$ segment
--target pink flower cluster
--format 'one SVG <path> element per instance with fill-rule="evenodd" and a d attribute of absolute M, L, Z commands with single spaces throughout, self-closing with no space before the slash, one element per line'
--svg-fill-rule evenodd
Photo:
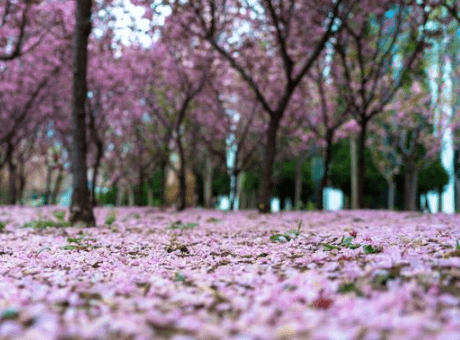
<path fill-rule="evenodd" d="M 15 207 L 0 207 L 0 283 L 0 339 L 272 339 L 313 339 L 317 340 L 362 339 L 456 339 L 460 337 L 460 245 L 459 218 L 455 215 L 431 215 L 377 211 L 295 212 L 261 215 L 254 211 L 226 212 L 194 209 L 179 213 L 149 208 L 96 208 L 98 227 L 85 229 L 62 227 L 53 212 L 59 208 L 34 209 Z M 52 219 L 58 227 L 22 228 L 25 222 Z"/>

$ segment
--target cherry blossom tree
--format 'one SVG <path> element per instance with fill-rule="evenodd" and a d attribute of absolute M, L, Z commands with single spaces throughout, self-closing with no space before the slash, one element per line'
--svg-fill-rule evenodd
<path fill-rule="evenodd" d="M 52 112 L 52 108 L 49 104 L 50 95 L 58 90 L 54 85 L 65 73 L 69 56 L 68 51 L 70 46 L 71 24 L 67 23 L 68 10 L 61 2 L 50 1 L 40 7 L 32 6 L 27 13 L 35 13 L 34 20 L 29 20 L 24 28 L 28 32 L 23 39 L 25 48 L 14 57 L 0 62 L 1 75 L 0 80 L 0 97 L 2 101 L 2 107 L 0 111 L 2 126 L 0 133 L 0 169 L 3 164 L 9 163 L 10 187 L 10 197 L 11 203 L 15 202 L 17 197 L 15 189 L 17 183 L 15 169 L 20 169 L 21 165 L 19 160 L 25 158 L 19 154 L 23 151 L 24 139 L 32 140 L 37 128 Z M 20 8 L 11 1 L 8 14 L 4 14 L 4 25 L 7 25 L 7 18 L 11 18 L 10 14 Z"/>
<path fill-rule="evenodd" d="M 372 144 L 374 160 L 378 169 L 388 182 L 389 188 L 389 209 L 394 201 L 394 177 L 403 166 L 404 170 L 404 209 L 413 211 L 417 207 L 416 203 L 419 173 L 437 159 L 441 149 L 442 138 L 446 125 L 446 118 L 441 112 L 436 116 L 434 107 L 430 104 L 431 98 L 428 92 L 428 85 L 420 82 L 413 82 L 412 86 L 403 89 L 397 93 L 392 104 L 388 105 L 387 111 L 379 117 L 378 122 L 380 126 L 376 126 L 373 130 L 376 135 L 369 140 Z"/>
<path fill-rule="evenodd" d="M 322 57 L 317 59 L 313 68 L 308 76 L 299 87 L 298 93 L 293 97 L 293 104 L 288 114 L 293 116 L 293 125 L 309 134 L 308 140 L 314 140 L 314 146 L 320 153 L 324 155 L 324 172 L 319 187 L 317 195 L 317 208 L 323 210 L 323 192 L 329 181 L 329 170 L 332 159 L 332 148 L 334 144 L 339 138 L 343 138 L 347 136 L 347 132 L 352 132 L 356 130 L 355 121 L 351 121 L 350 108 L 339 101 L 338 91 L 334 81 L 337 76 L 337 68 L 333 66 L 332 51 L 324 50 Z M 344 124 L 350 122 L 350 124 Z"/>
<path fill-rule="evenodd" d="M 151 47 L 152 51 L 142 51 L 145 65 L 136 70 L 143 81 L 142 95 L 139 99 L 144 103 L 153 125 L 158 127 L 157 122 L 160 123 L 163 136 L 152 136 L 152 138 L 160 137 L 157 141 L 167 148 L 158 148 L 163 151 L 170 149 L 172 141 L 179 158 L 178 168 L 170 167 L 177 172 L 179 184 L 179 196 L 178 209 L 183 210 L 186 206 L 186 166 L 185 147 L 183 139 L 184 133 L 184 121 L 192 108 L 197 97 L 203 89 L 209 73 L 209 68 L 211 60 L 208 56 L 208 51 L 200 46 L 196 46 L 191 37 L 177 35 L 176 31 L 166 23 L 162 33 L 162 37 Z M 162 157 L 163 161 L 169 160 L 169 150 Z"/>
<path fill-rule="evenodd" d="M 364 151 L 366 144 L 369 123 L 374 117 L 383 112 L 403 84 L 407 83 L 411 72 L 419 65 L 426 42 L 430 12 L 425 10 L 424 3 L 414 4 L 403 1 L 384 2 L 368 0 L 360 2 L 358 9 L 353 13 L 356 17 L 343 23 L 343 29 L 336 37 L 334 45 L 342 67 L 341 88 L 339 93 L 351 111 L 360 128 L 358 166 L 359 171 L 358 182 L 358 203 L 361 208 L 365 208 L 364 194 L 365 164 Z"/>
<path fill-rule="evenodd" d="M 73 139 L 72 148 L 72 176 L 73 180 L 72 189 L 73 189 L 69 220 L 71 224 L 75 224 L 80 223 L 87 226 L 93 226 L 95 223 L 89 191 L 87 185 L 87 165 L 86 154 L 87 150 L 86 131 L 86 110 L 87 86 L 88 43 L 88 41 L 92 26 L 91 17 L 92 0 L 82 0 L 77 2 L 76 11 L 76 24 L 74 38 L 73 88 L 72 97 L 72 135 Z"/>
<path fill-rule="evenodd" d="M 40 39 L 45 32 L 42 28 L 44 11 L 40 7 L 38 1 L 28 0 L 5 0 L 0 3 L 0 61 L 10 61 L 33 49 L 36 45 L 40 44 Z"/>
<path fill-rule="evenodd" d="M 220 166 L 226 168 L 231 183 L 229 196 L 231 208 L 236 209 L 236 204 L 238 183 L 242 180 L 241 174 L 245 171 L 252 168 L 260 162 L 259 152 L 260 146 L 259 137 L 265 129 L 267 121 L 261 113 L 262 108 L 252 93 L 248 91 L 245 85 L 233 69 L 223 67 L 225 62 L 222 58 L 214 58 L 211 73 L 204 92 L 197 99 L 196 106 L 193 111 L 193 122 L 196 127 L 201 145 L 206 150 L 207 156 L 204 163 L 208 162 L 208 167 L 205 178 L 205 185 L 208 189 L 208 195 L 204 195 L 209 207 L 211 198 L 209 192 L 212 182 L 212 173 L 209 162 L 215 158 Z"/>
<path fill-rule="evenodd" d="M 252 2 L 237 1 L 202 0 L 173 5 L 173 17 L 178 29 L 191 33 L 206 41 L 227 61 L 229 66 L 236 70 L 249 88 L 253 92 L 269 119 L 264 138 L 264 157 L 259 192 L 259 202 L 258 209 L 263 212 L 269 212 L 273 186 L 272 179 L 272 171 L 277 149 L 277 137 L 280 123 L 292 97 L 298 86 L 324 48 L 327 42 L 341 24 L 335 19 L 341 15 L 342 1 L 327 1 L 318 6 L 316 2 L 307 0 L 301 1 L 283 1 L 277 2 L 269 0 Z"/>

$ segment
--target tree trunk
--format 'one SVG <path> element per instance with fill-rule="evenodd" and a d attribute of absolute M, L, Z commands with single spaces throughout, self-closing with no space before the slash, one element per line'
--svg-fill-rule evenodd
<path fill-rule="evenodd" d="M 257 207 L 259 212 L 264 213 L 270 213 L 270 203 L 273 190 L 273 182 L 272 175 L 275 158 L 276 155 L 277 133 L 281 117 L 280 113 L 279 115 L 272 115 L 270 119 L 265 147 L 265 153 L 263 162 L 262 173 L 260 180 L 259 189 L 259 194 Z"/>
<path fill-rule="evenodd" d="M 248 196 L 248 209 L 257 209 L 257 193 L 255 191 L 251 191 Z"/>
<path fill-rule="evenodd" d="M 98 141 L 97 143 L 96 141 L 97 149 L 97 153 L 93 171 L 92 182 L 91 190 L 92 202 L 93 207 L 97 205 L 96 192 L 96 184 L 102 157 L 103 157 L 103 147 L 102 143 Z"/>
<path fill-rule="evenodd" d="M 356 139 L 352 137 L 350 140 L 350 144 L 351 164 L 351 209 L 358 209 L 359 205 L 358 204 L 358 178 L 357 155 L 357 150 Z"/>
<path fill-rule="evenodd" d="M 294 209 L 299 210 L 301 209 L 302 201 L 301 203 L 302 191 L 302 169 L 304 160 L 304 156 L 300 156 L 297 163 L 296 162 L 295 183 L 294 204 Z"/>
<path fill-rule="evenodd" d="M 51 202 L 51 196 L 52 188 L 51 190 L 52 181 L 53 167 L 47 160 L 46 169 L 46 177 L 45 192 L 44 203 L 45 205 L 49 205 Z"/>
<path fill-rule="evenodd" d="M 438 191 L 438 213 L 441 213 L 443 209 L 443 192 L 442 188 L 439 188 Z"/>
<path fill-rule="evenodd" d="M 417 172 L 413 164 L 413 160 L 409 160 L 411 161 L 406 162 L 406 168 L 404 176 L 404 210 L 409 211 L 416 211 L 417 176 Z"/>
<path fill-rule="evenodd" d="M 86 226 L 95 226 L 95 221 L 90 193 L 87 186 L 87 169 L 86 156 L 87 148 L 85 116 L 86 118 L 85 106 L 87 94 L 87 88 L 86 79 L 88 55 L 88 40 L 91 29 L 91 12 L 92 0 L 77 0 L 76 17 L 76 26 L 74 36 L 73 94 L 72 103 L 72 135 L 73 139 L 72 146 L 72 169 L 73 181 L 72 185 L 73 189 L 69 221 L 71 225 L 80 224 Z"/>
<path fill-rule="evenodd" d="M 122 206 L 124 201 L 125 189 L 123 186 L 119 185 L 118 184 L 118 188 L 116 198 L 116 206 Z"/>
<path fill-rule="evenodd" d="M 16 204 L 17 200 L 17 184 L 16 171 L 16 167 L 12 159 L 12 157 L 11 156 L 8 160 L 9 172 L 9 192 L 10 196 L 9 199 L 9 203 L 12 205 Z"/>
<path fill-rule="evenodd" d="M 18 179 L 19 185 L 17 197 L 20 205 L 23 205 L 24 201 L 23 200 L 24 191 L 26 184 L 26 178 L 24 166 L 24 162 L 23 162 L 18 173 Z"/>
<path fill-rule="evenodd" d="M 396 184 L 392 178 L 389 180 L 388 181 L 388 210 L 394 210 L 394 201 L 396 189 Z"/>
<path fill-rule="evenodd" d="M 63 173 L 63 168 L 64 167 L 60 166 L 57 174 L 55 183 L 54 188 L 51 195 L 51 203 L 53 204 L 57 204 L 57 198 L 61 189 L 62 183 L 64 178 Z"/>
<path fill-rule="evenodd" d="M 363 121 L 361 124 L 361 130 L 359 138 L 358 162 L 358 176 L 357 180 L 358 186 L 358 191 L 357 195 L 358 201 L 358 206 L 360 210 L 366 208 L 365 196 L 364 194 L 365 180 L 366 172 L 365 157 L 366 139 L 367 121 Z"/>
<path fill-rule="evenodd" d="M 230 183 L 229 202 L 229 210 L 235 210 L 235 206 L 237 191 L 237 181 L 238 173 L 235 168 L 231 168 L 230 171 L 229 177 Z"/>
<path fill-rule="evenodd" d="M 209 154 L 208 154 L 206 158 L 206 164 L 204 178 L 204 206 L 207 208 L 212 208 L 212 183 L 213 167 L 212 160 Z"/>
<path fill-rule="evenodd" d="M 411 183 L 412 181 L 411 187 L 410 211 L 416 211 L 417 209 L 417 197 L 418 197 L 417 193 L 418 183 L 418 173 L 415 169 L 412 175 L 412 178 Z"/>
<path fill-rule="evenodd" d="M 178 172 L 179 190 L 179 200 L 177 208 L 180 212 L 186 208 L 186 194 L 187 196 L 186 187 L 186 178 L 185 157 L 182 142 L 179 132 L 177 135 L 177 143 L 180 161 Z"/>
<path fill-rule="evenodd" d="M 324 205 L 323 200 L 324 190 L 328 183 L 329 173 L 330 162 L 332 158 L 332 145 L 333 135 L 329 135 L 327 138 L 327 143 L 325 156 L 324 163 L 324 170 L 323 177 L 321 181 L 320 188 L 318 194 L 318 207 L 319 211 L 324 209 Z"/>
<path fill-rule="evenodd" d="M 15 166 L 13 162 L 13 147 L 11 143 L 8 143 L 6 153 L 5 159 L 5 163 L 8 164 L 9 192 L 8 203 L 12 204 L 13 206 L 16 202 L 16 180 L 15 175 L 16 171 Z"/>
<path fill-rule="evenodd" d="M 161 206 L 163 206 L 163 208 L 166 204 L 166 173 L 167 161 L 163 161 L 160 165 L 161 173 L 161 181 L 160 196 Z"/>
<path fill-rule="evenodd" d="M 139 179 L 138 186 L 138 198 L 137 205 L 139 206 L 143 206 L 144 204 L 143 200 L 144 186 L 145 179 L 144 178 L 144 171 L 142 165 L 140 165 L 139 168 L 139 176 L 138 181 Z"/>
<path fill-rule="evenodd" d="M 154 204 L 154 196 L 153 189 L 149 186 L 147 190 L 147 205 L 149 206 L 153 206 Z"/>
<path fill-rule="evenodd" d="M 249 208 L 248 207 L 248 196 L 246 192 L 244 191 L 242 191 L 241 198 L 240 206 L 240 210 L 245 209 Z"/>
<path fill-rule="evenodd" d="M 243 185 L 244 183 L 245 174 L 242 172 L 238 172 L 237 179 L 237 185 L 236 198 L 234 206 L 234 210 L 240 210 L 242 206 Z"/>
<path fill-rule="evenodd" d="M 130 186 L 130 188 L 128 190 L 128 206 L 134 206 L 135 204 L 135 199 L 134 190 L 132 186 Z"/>

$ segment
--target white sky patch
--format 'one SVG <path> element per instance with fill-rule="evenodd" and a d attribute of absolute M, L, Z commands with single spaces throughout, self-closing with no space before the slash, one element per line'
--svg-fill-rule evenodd
<path fill-rule="evenodd" d="M 152 39 L 150 32 L 150 21 L 144 17 L 145 9 L 139 6 L 135 6 L 130 2 L 124 1 L 120 1 L 117 3 L 123 3 L 119 6 L 113 8 L 112 13 L 115 18 L 114 30 L 116 39 L 125 45 L 129 45 L 134 42 L 138 42 L 146 46 L 151 45 Z"/>
<path fill-rule="evenodd" d="M 108 14 L 107 11 L 110 11 L 109 15 L 113 16 L 113 20 L 109 24 L 110 28 L 114 31 L 115 40 L 123 45 L 130 45 L 134 43 L 139 43 L 146 47 L 152 44 L 156 40 L 158 36 L 153 32 L 152 27 L 156 26 L 160 26 L 164 24 L 165 18 L 172 12 L 168 6 L 155 6 L 155 13 L 152 20 L 145 18 L 146 8 L 142 6 L 135 6 L 130 1 L 122 0 L 118 0 L 109 8 L 99 11 L 98 16 L 103 18 Z M 106 27 L 97 27 L 93 30 L 96 36 L 102 36 L 102 35 Z"/>

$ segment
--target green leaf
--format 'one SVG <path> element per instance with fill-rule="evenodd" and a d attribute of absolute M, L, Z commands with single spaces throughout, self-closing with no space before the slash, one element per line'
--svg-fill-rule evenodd
<path fill-rule="evenodd" d="M 340 293 L 348 293 L 357 291 L 357 289 L 354 283 L 344 283 L 339 286 L 338 291 Z"/>
<path fill-rule="evenodd" d="M 347 247 L 351 249 L 356 249 L 360 247 L 362 245 L 358 244 L 352 244 Z"/>
<path fill-rule="evenodd" d="M 456 240 L 456 246 L 455 247 L 456 251 L 460 251 L 460 244 L 458 240 Z"/>
<path fill-rule="evenodd" d="M 1 314 L 1 319 L 5 320 L 9 320 L 18 318 L 19 316 L 19 311 L 15 308 L 8 308 L 4 310 L 3 310 Z"/>
<path fill-rule="evenodd" d="M 375 248 L 371 245 L 363 245 L 363 252 L 366 254 L 371 254 L 380 253 L 382 250 L 383 249 Z"/>
<path fill-rule="evenodd" d="M 341 247 L 330 244 L 324 243 L 322 245 L 324 249 L 328 251 L 336 249 L 341 249 Z"/>
<path fill-rule="evenodd" d="M 284 234 L 274 234 L 270 236 L 270 240 L 273 242 L 285 242 L 290 241 L 290 238 Z"/>
<path fill-rule="evenodd" d="M 174 276 L 174 279 L 172 279 L 176 282 L 183 282 L 185 281 L 185 277 L 183 273 L 181 272 L 176 272 Z"/>
<path fill-rule="evenodd" d="M 292 239 L 296 238 L 301 234 L 296 230 L 290 230 L 284 233 L 285 238 L 286 237 Z"/>
<path fill-rule="evenodd" d="M 347 238 L 342 237 L 341 245 L 342 244 L 346 246 L 352 245 L 353 239 L 353 237 L 345 237 Z"/>
<path fill-rule="evenodd" d="M 353 244 L 354 237 L 350 236 L 348 237 L 342 236 L 342 238 L 340 244 L 341 245 L 347 248 L 352 249 L 356 249 L 360 247 L 362 245 L 358 244 Z"/>
<path fill-rule="evenodd" d="M 65 222 L 58 222 L 50 220 L 37 220 L 33 221 L 27 222 L 21 227 L 24 228 L 44 229 L 47 228 L 54 228 L 67 227 L 69 223 Z"/>
<path fill-rule="evenodd" d="M 61 223 L 65 223 L 65 219 L 66 211 L 64 210 L 60 210 L 58 211 L 54 211 L 53 213 L 54 217 L 58 219 Z"/>
<path fill-rule="evenodd" d="M 207 219 L 206 222 L 209 223 L 219 223 L 223 221 L 219 219 L 214 217 L 211 217 Z"/>
<path fill-rule="evenodd" d="M 67 250 L 73 250 L 77 248 L 79 246 L 75 245 L 65 245 L 67 246 L 63 246 L 62 249 Z"/>
<path fill-rule="evenodd" d="M 110 213 L 112 214 L 108 215 L 105 221 L 105 223 L 109 226 L 110 226 L 116 221 L 116 217 L 114 213 Z"/>
<path fill-rule="evenodd" d="M 85 236 L 83 233 L 82 235 L 77 238 L 74 238 L 68 237 L 67 240 L 68 243 L 81 243 L 81 242 Z"/>
<path fill-rule="evenodd" d="M 198 223 L 189 223 L 185 224 L 179 223 L 174 223 L 170 225 L 169 224 L 168 229 L 177 229 L 181 230 L 186 229 L 192 229 L 197 227 L 198 225 Z"/>
<path fill-rule="evenodd" d="M 6 226 L 6 223 L 0 221 L 0 232 L 4 230 Z"/>

